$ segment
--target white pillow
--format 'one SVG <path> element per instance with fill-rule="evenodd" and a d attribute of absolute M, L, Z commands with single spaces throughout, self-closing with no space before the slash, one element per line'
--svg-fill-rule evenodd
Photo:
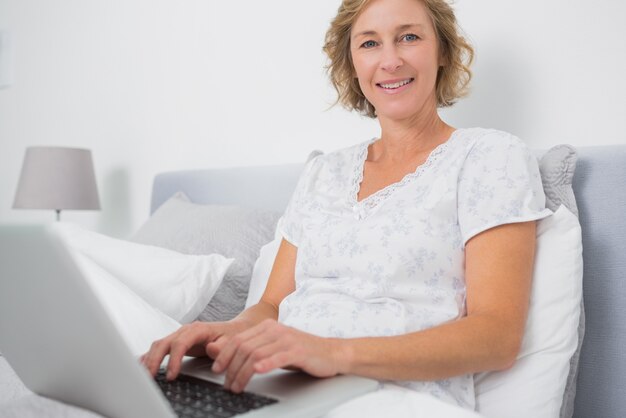
<path fill-rule="evenodd" d="M 162 248 L 116 239 L 84 229 L 76 225 L 64 223 L 56 225 L 59 234 L 68 242 L 70 247 L 84 255 L 120 281 L 151 305 L 181 323 L 187 323 L 195 319 L 215 293 L 227 270 L 234 260 L 226 258 L 219 254 L 201 255 L 186 255 Z"/>
<path fill-rule="evenodd" d="M 81 253 L 74 251 L 73 255 L 79 267 L 84 274 L 99 300 L 100 300 L 112 321 L 133 353 L 138 356 L 148 351 L 152 342 L 176 331 L 182 325 L 150 305 L 126 286 L 89 258 Z"/>
<path fill-rule="evenodd" d="M 282 240 L 282 236 L 279 231 L 279 226 L 282 220 L 282 216 L 278 221 L 273 240 L 261 247 L 259 255 L 254 265 L 251 277 L 245 308 L 246 309 L 253 305 L 257 304 L 260 300 L 264 292 L 278 251 Z"/>
<path fill-rule="evenodd" d="M 197 204 L 191 202 L 183 192 L 178 192 L 157 209 L 152 215 L 130 239 L 136 243 L 156 246 L 186 254 L 200 255 L 217 253 L 235 259 L 225 276 L 223 281 L 208 305 L 203 310 L 197 318 L 202 321 L 223 321 L 231 319 L 238 315 L 244 308 L 254 264 L 258 257 L 260 248 L 272 239 L 280 213 L 261 209 L 230 205 Z"/>
<path fill-rule="evenodd" d="M 476 405 L 479 412 L 486 417 L 528 418 L 554 418 L 559 416 L 571 358 L 577 348 L 583 273 L 581 229 L 577 217 L 561 205 L 553 215 L 539 221 L 537 225 L 537 246 L 530 305 L 524 338 L 518 360 L 511 369 L 504 371 L 475 374 Z"/>

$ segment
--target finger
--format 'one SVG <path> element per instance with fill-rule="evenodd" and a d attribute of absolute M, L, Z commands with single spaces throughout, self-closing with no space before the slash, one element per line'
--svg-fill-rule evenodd
<path fill-rule="evenodd" d="M 170 346 L 170 342 L 174 336 L 177 334 L 175 333 L 169 336 L 157 341 L 153 342 L 149 350 L 143 357 L 143 362 L 145 366 L 148 370 L 152 376 L 155 376 L 164 358 L 169 351 Z"/>
<path fill-rule="evenodd" d="M 249 358 L 251 356 L 263 347 L 271 344 L 276 343 L 276 338 L 273 338 L 266 333 L 260 333 L 255 336 L 242 343 L 237 349 L 227 367 L 224 387 L 231 388 L 232 383 L 235 381 L 236 376 L 240 373 L 241 369 Z"/>
<path fill-rule="evenodd" d="M 263 359 L 258 361 L 253 364 L 253 368 L 256 373 L 266 373 L 272 370 L 279 368 L 284 368 L 293 366 L 300 370 L 300 367 L 295 364 L 297 360 L 292 352 L 288 351 L 279 351 Z"/>
<path fill-rule="evenodd" d="M 275 342 L 274 342 L 258 348 L 252 353 L 248 357 L 245 362 L 239 370 L 233 380 L 230 386 L 230 390 L 236 393 L 242 392 L 245 388 L 256 371 L 254 367 L 255 364 L 273 355 L 276 351 L 280 349 L 280 344 Z"/>
<path fill-rule="evenodd" d="M 233 330 L 230 326 L 229 329 L 223 329 L 220 333 L 219 337 L 208 343 L 203 347 L 199 348 L 204 350 L 204 354 L 215 360 L 223 348 L 230 339 L 234 334 Z M 229 325 L 233 325 L 230 322 Z"/>
<path fill-rule="evenodd" d="M 151 374 L 153 376 L 155 376 L 161 365 L 166 355 L 170 352 L 172 343 L 183 336 L 192 328 L 197 328 L 199 323 L 195 323 L 182 326 L 178 330 L 162 339 L 153 342 L 148 352 L 143 357 L 144 364 Z"/>
<path fill-rule="evenodd" d="M 206 344 L 205 349 L 206 354 L 213 359 L 217 359 L 216 358 L 230 338 L 223 335 L 215 340 Z"/>
<path fill-rule="evenodd" d="M 194 348 L 197 344 L 204 343 L 208 337 L 206 325 L 202 327 L 200 326 L 190 327 L 170 344 L 169 360 L 168 360 L 166 377 L 169 381 L 175 379 L 179 374 L 182 361 L 182 358 Z"/>
<path fill-rule="evenodd" d="M 205 345 L 207 344 L 206 340 L 195 345 L 188 349 L 186 354 L 187 356 L 196 357 L 203 357 L 207 356 L 206 350 L 205 349 Z"/>
<path fill-rule="evenodd" d="M 265 331 L 266 329 L 266 325 L 262 323 L 255 326 L 233 336 L 226 341 L 225 344 L 215 359 L 212 369 L 213 373 L 222 373 L 230 363 L 239 345 L 248 339 Z"/>

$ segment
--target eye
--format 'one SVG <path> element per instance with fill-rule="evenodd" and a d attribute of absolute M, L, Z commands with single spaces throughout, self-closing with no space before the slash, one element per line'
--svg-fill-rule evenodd
<path fill-rule="evenodd" d="M 419 39 L 420 39 L 417 35 L 413 34 L 406 34 L 402 36 L 401 39 L 402 40 L 409 42 L 413 42 L 418 40 Z"/>
<path fill-rule="evenodd" d="M 376 42 L 372 40 L 368 40 L 361 44 L 361 47 L 367 49 L 375 47 L 377 44 Z"/>

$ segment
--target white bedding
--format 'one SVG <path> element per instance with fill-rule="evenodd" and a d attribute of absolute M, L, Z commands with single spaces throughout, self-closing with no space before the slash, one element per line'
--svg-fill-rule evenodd
<path fill-rule="evenodd" d="M 71 418 L 96 418 L 101 416 L 92 412 L 77 407 L 64 404 L 60 402 L 36 395 L 27 388 L 24 385 L 7 362 L 5 358 L 0 355 L 0 418 L 54 418 L 58 417 Z"/>
<path fill-rule="evenodd" d="M 379 390 L 354 399 L 345 403 L 326 414 L 323 418 L 352 418 L 375 417 L 412 418 L 426 417 L 433 418 L 437 417 L 446 418 L 475 418 L 482 417 L 478 413 L 444 402 L 430 395 L 391 384 L 385 384 Z"/>
<path fill-rule="evenodd" d="M 380 390 L 354 399 L 332 410 L 323 418 L 355 418 L 387 416 L 397 418 L 433 417 L 448 418 L 477 418 L 481 415 L 445 403 L 432 397 L 394 385 L 384 385 Z M 0 356 L 0 418 L 97 418 L 102 416 L 92 412 L 36 395 L 26 388 L 15 374 L 4 357 Z"/>

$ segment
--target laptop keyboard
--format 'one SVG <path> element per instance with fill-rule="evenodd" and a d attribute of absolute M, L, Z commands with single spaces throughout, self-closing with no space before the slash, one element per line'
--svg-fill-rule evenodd
<path fill-rule="evenodd" d="M 224 389 L 222 385 L 188 376 L 182 375 L 172 381 L 167 381 L 165 377 L 165 371 L 161 368 L 155 379 L 179 418 L 190 418 L 211 417 L 224 418 L 234 416 L 278 402 L 276 399 L 248 392 L 237 394 Z"/>

